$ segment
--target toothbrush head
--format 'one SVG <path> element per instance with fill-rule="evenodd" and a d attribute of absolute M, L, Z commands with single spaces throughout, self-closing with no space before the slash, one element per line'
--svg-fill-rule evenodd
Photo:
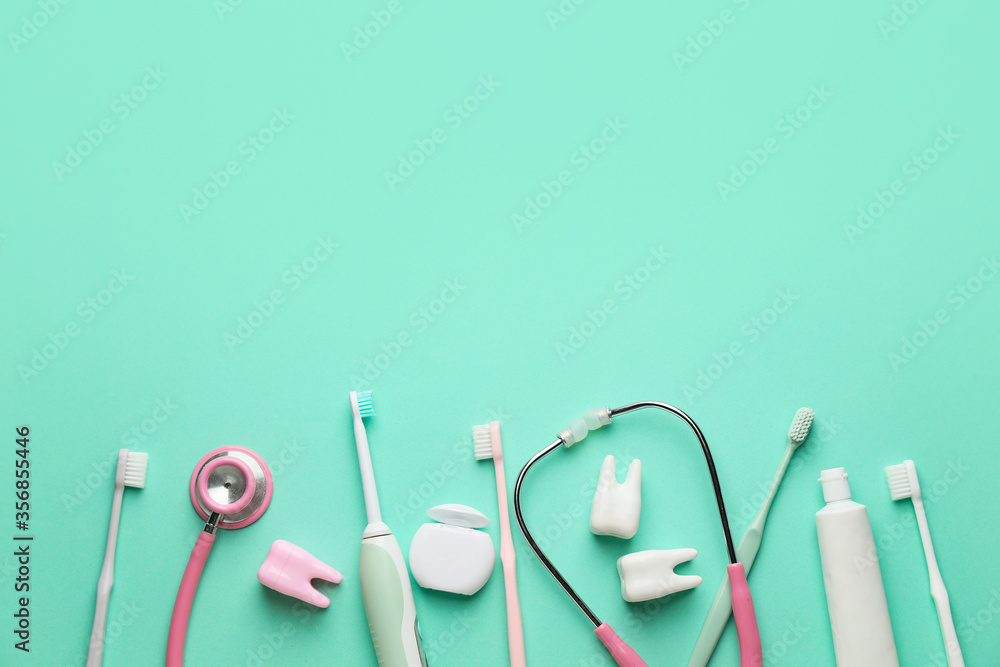
<path fill-rule="evenodd" d="M 893 501 L 909 498 L 920 499 L 921 494 L 915 466 L 913 460 L 907 460 L 903 463 L 886 467 L 885 471 L 891 497 Z"/>
<path fill-rule="evenodd" d="M 810 408 L 803 407 L 796 411 L 788 433 L 788 443 L 797 447 L 803 443 L 808 435 L 814 418 L 814 411 Z"/>
<path fill-rule="evenodd" d="M 372 400 L 372 390 L 359 392 L 356 395 L 360 415 L 362 418 L 374 416 L 375 412 Z"/>
<path fill-rule="evenodd" d="M 127 451 L 125 463 L 124 476 L 124 485 L 144 489 L 148 464 L 148 453 L 133 452 Z"/>
<path fill-rule="evenodd" d="M 491 428 L 488 423 L 487 425 L 479 425 L 473 426 L 472 432 L 473 436 L 474 453 L 477 460 L 493 459 L 493 454 L 491 434 Z"/>

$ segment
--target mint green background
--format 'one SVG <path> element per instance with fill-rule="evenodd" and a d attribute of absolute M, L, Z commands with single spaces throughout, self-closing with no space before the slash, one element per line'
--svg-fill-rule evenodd
<path fill-rule="evenodd" d="M 372 383 L 377 413 L 369 428 L 382 505 L 405 551 L 428 506 L 461 501 L 497 518 L 492 466 L 471 460 L 471 425 L 502 419 L 510 490 L 519 467 L 586 407 L 659 399 L 687 408 L 708 434 L 738 536 L 779 460 L 794 409 L 810 404 L 824 422 L 797 457 L 776 501 L 751 582 L 768 665 L 834 665 L 812 514 L 820 507 L 819 469 L 847 465 L 854 494 L 872 514 L 902 665 L 932 665 L 941 643 L 911 506 L 890 501 L 881 467 L 914 458 L 927 492 L 940 485 L 928 514 L 968 665 L 995 664 L 1000 647 L 997 509 L 998 281 L 989 282 L 959 311 L 948 296 L 1000 248 L 994 197 L 997 163 L 995 2 L 928 2 L 886 37 L 878 27 L 894 13 L 891 0 L 814 7 L 787 1 L 674 5 L 586 3 L 553 28 L 546 16 L 558 3 L 401 3 L 402 11 L 350 62 L 339 46 L 386 4 L 243 3 L 221 18 L 211 3 L 68 3 L 16 51 L 10 37 L 40 5 L 18 0 L 3 9 L 4 196 L 0 199 L 4 470 L 12 468 L 15 425 L 32 428 L 32 653 L 14 652 L 9 631 L 14 604 L 11 557 L 0 556 L 2 664 L 82 665 L 110 508 L 111 482 L 95 474 L 164 398 L 178 407 L 133 449 L 151 453 L 147 489 L 126 491 L 111 615 L 132 602 L 142 611 L 106 649 L 105 665 L 150 665 L 162 660 L 173 597 L 200 523 L 187 499 L 187 477 L 202 454 L 227 442 L 255 448 L 276 468 L 274 504 L 258 524 L 219 537 L 195 604 L 187 652 L 190 664 L 247 665 L 276 632 L 282 646 L 262 664 L 374 665 L 357 579 L 358 542 L 365 522 L 347 401 L 355 377 L 402 331 L 412 341 Z M 529 524 L 549 541 L 549 554 L 586 599 L 652 665 L 684 665 L 726 561 L 705 466 L 689 432 L 659 414 L 630 417 L 533 470 L 525 494 Z M 419 617 L 433 665 L 503 664 L 506 654 L 503 583 L 499 570 L 479 594 L 467 600 L 416 589 Z M 528 657 L 532 665 L 609 665 L 589 625 L 516 535 Z M 585 520 L 601 459 L 610 452 L 644 461 L 644 509 L 640 533 L 629 543 L 591 536 Z M 277 537 L 299 544 L 344 572 L 329 609 L 315 612 L 256 583 L 255 571 Z M 629 551 L 692 546 L 701 554 L 683 570 L 706 577 L 703 587 L 645 607 L 621 601 L 614 560 Z M 532 225 L 517 231 L 510 217 L 565 168 L 575 179 Z M 715 184 L 772 136 L 780 149 L 725 202 Z M 178 208 L 234 158 L 243 170 L 189 225 Z M 437 127 L 448 139 L 393 192 L 383 175 Z M 896 178 L 907 190 L 877 222 L 851 243 L 844 227 Z M 51 166 L 106 117 L 116 128 L 61 182 Z M 224 337 L 276 288 L 286 300 L 245 343 L 230 350 Z M 296 117 L 253 162 L 245 162 L 238 145 L 268 123 L 275 107 Z M 914 183 L 904 173 L 904 164 L 949 127 L 961 137 Z M 71 321 L 81 330 L 36 377 L 23 380 L 18 369 Z M 894 368 L 889 357 L 941 308 L 949 320 L 910 362 Z M 442 115 L 490 75 L 501 85 L 459 128 L 448 125 Z M 579 351 L 561 358 L 557 348 L 608 298 L 617 308 Z M 341 246 L 298 290 L 282 278 L 312 252 L 319 236 Z M 90 323 L 77 310 L 124 267 L 135 279 Z M 733 21 L 681 72 L 673 57 L 727 8 Z M 585 172 L 572 156 L 616 117 L 628 127 Z M 169 76 L 122 120 L 111 105 L 157 65 Z M 789 139 L 775 125 L 824 84 L 833 96 Z M 615 285 L 642 265 L 652 245 L 673 255 L 631 299 Z M 422 332 L 417 313 L 456 278 L 467 289 Z M 748 334 L 782 289 L 798 298 L 756 341 Z M 3 472 L 0 535 L 12 534 L 11 474 Z M 737 664 L 736 634 L 730 626 L 712 664 Z M 736 341 L 745 345 L 728 370 L 709 366 Z M 704 372 L 717 376 L 700 396 L 684 390 Z"/>

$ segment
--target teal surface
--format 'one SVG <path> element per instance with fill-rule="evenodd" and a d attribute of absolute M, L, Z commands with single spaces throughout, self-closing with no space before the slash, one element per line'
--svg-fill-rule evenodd
<path fill-rule="evenodd" d="M 888 0 L 824 4 L 747 0 L 662 5 L 558 0 L 481 5 L 460 2 L 270 3 L 234 0 L 145 4 L 14 0 L 1 11 L 4 135 L 0 235 L 2 331 L 0 499 L 0 664 L 83 665 L 112 496 L 111 463 L 119 446 L 150 453 L 147 488 L 126 490 L 104 665 L 154 665 L 162 661 L 173 598 L 200 523 L 188 498 L 187 481 L 199 457 L 223 444 L 258 450 L 274 471 L 274 502 L 258 524 L 219 536 L 194 605 L 187 651 L 190 665 L 374 665 L 357 576 L 364 512 L 347 395 L 355 387 L 375 390 L 369 433 L 383 511 L 405 551 L 430 506 L 459 501 L 486 512 L 499 543 L 493 466 L 472 459 L 471 427 L 497 417 L 503 425 L 509 491 L 522 464 L 586 408 L 657 399 L 686 408 L 703 428 L 713 449 L 736 539 L 748 524 L 782 455 L 787 427 L 800 405 L 816 408 L 817 425 L 778 493 L 751 580 L 767 665 L 834 665 L 813 515 L 822 505 L 818 471 L 846 465 L 855 496 L 871 513 L 902 665 L 942 665 L 942 646 L 911 505 L 890 501 L 882 466 L 915 459 L 929 501 L 927 512 L 968 665 L 996 665 L 1000 642 L 997 378 L 1000 373 L 996 117 L 997 3 Z M 622 420 L 534 468 L 523 492 L 528 522 L 558 566 L 598 614 L 653 665 L 684 665 L 727 561 L 705 464 L 690 432 L 666 415 L 642 413 Z M 419 618 L 431 666 L 505 664 L 507 643 L 500 564 L 485 589 L 470 599 L 416 589 Z M 610 665 L 590 625 L 517 536 L 516 542 L 528 659 L 532 665 Z M 639 533 L 629 543 L 590 535 L 586 519 L 600 464 L 606 454 L 644 461 L 644 508 Z M 273 539 L 298 543 L 345 574 L 324 611 L 261 587 L 254 577 Z M 698 548 L 685 572 L 704 576 L 701 588 L 642 605 L 622 601 L 614 561 L 632 550 Z M 30 426 L 30 654 L 15 650 L 15 426 Z M 712 665 L 737 665 L 738 646 L 730 625 Z"/>

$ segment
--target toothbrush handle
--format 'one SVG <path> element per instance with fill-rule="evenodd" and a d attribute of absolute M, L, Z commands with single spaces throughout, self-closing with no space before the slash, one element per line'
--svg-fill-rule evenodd
<path fill-rule="evenodd" d="M 171 619 L 168 638 L 165 667 L 182 667 L 183 663 L 186 634 L 193 602 L 202 572 L 215 540 L 215 534 L 202 531 L 199 535 L 184 573 L 176 599 Z"/>
<path fill-rule="evenodd" d="M 648 667 L 647 663 L 627 644 L 623 641 L 607 623 L 603 623 L 595 629 L 595 633 L 608 650 L 619 667 Z"/>
<path fill-rule="evenodd" d="M 706 667 L 724 631 L 732 610 L 730 581 L 728 576 L 723 578 L 698 637 L 687 667 Z M 796 447 L 789 442 L 778 469 L 769 487 L 768 492 L 759 510 L 741 538 L 735 549 L 737 560 L 744 564 L 744 573 L 749 574 L 759 550 L 768 513 Z"/>
<path fill-rule="evenodd" d="M 110 595 L 114 579 L 114 564 L 118 529 L 120 518 L 124 487 L 116 487 L 113 499 L 108 538 L 104 560 L 98 582 L 95 615 L 88 650 L 87 667 L 98 667 L 102 664 L 105 632 Z"/>
<path fill-rule="evenodd" d="M 517 587 L 516 566 L 516 556 L 511 531 L 503 461 L 502 457 L 494 461 L 498 494 L 498 504 L 501 529 L 501 540 L 500 553 L 503 569 L 506 598 L 509 652 L 511 667 L 526 667 L 526 658 L 522 618 Z"/>
<path fill-rule="evenodd" d="M 934 600 L 941 626 L 946 652 L 948 667 L 965 667 L 965 663 L 958 640 L 954 625 L 947 594 L 945 591 L 942 597 L 935 597 Z M 943 581 L 940 589 L 944 592 Z"/>
<path fill-rule="evenodd" d="M 386 525 L 381 523 L 367 526 L 361 545 L 359 576 L 366 615 L 379 667 L 426 667 L 426 660 L 422 650 L 411 584 L 403 556 L 397 541 Z"/>
<path fill-rule="evenodd" d="M 763 663 L 761 642 L 752 599 L 742 562 L 738 562 L 727 566 L 727 571 L 731 585 L 733 612 L 740 647 L 741 667 L 762 667 Z"/>
<path fill-rule="evenodd" d="M 729 577 L 725 576 L 721 581 L 714 599 L 711 605 L 689 660 L 688 667 L 706 667 L 725 629 L 732 612 L 731 586 Z M 763 519 L 759 513 L 757 517 L 745 532 L 736 548 L 737 559 L 743 563 L 745 570 L 749 572 L 761 543 Z"/>
<path fill-rule="evenodd" d="M 367 518 L 369 524 L 374 524 L 382 521 L 369 445 L 365 428 L 361 416 L 355 416 L 353 422 L 361 478 Z"/>
<path fill-rule="evenodd" d="M 722 579 L 705 621 L 700 632 L 688 663 L 688 667 L 706 667 L 714 652 L 716 646 L 724 631 L 732 612 L 731 589 L 728 575 Z"/>
<path fill-rule="evenodd" d="M 964 667 L 964 662 L 953 621 L 948 594 L 936 560 L 922 499 L 913 497 L 913 501 L 929 574 L 931 595 L 934 601 L 940 624 L 946 651 L 948 667 Z"/>

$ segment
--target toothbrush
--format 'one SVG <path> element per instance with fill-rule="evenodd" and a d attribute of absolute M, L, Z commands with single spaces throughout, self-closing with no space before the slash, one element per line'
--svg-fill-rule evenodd
<path fill-rule="evenodd" d="M 511 667 L 525 667 L 526 663 L 523 630 L 516 578 L 516 559 L 510 525 L 499 421 L 493 421 L 486 425 L 473 426 L 474 457 L 478 460 L 493 459 L 495 469 L 501 530 L 501 542 L 500 553 L 504 574 L 508 623 L 508 634 L 510 661 Z"/>
<path fill-rule="evenodd" d="M 382 521 L 368 443 L 363 418 L 375 415 L 370 391 L 360 392 L 351 391 L 350 398 L 368 524 L 364 531 L 361 544 L 359 574 L 365 611 L 378 662 L 381 667 L 421 667 L 427 664 L 422 650 L 414 600 L 409 574 L 398 543 L 388 526 Z"/>
<path fill-rule="evenodd" d="M 768 492 L 757 514 L 743 535 L 736 548 L 737 560 L 743 563 L 748 575 L 760 547 L 767 515 L 794 451 L 806 440 L 814 418 L 814 411 L 809 408 L 800 408 L 795 414 L 788 433 L 785 452 Z M 725 628 L 732 610 L 729 578 L 724 578 L 720 585 L 696 642 L 687 667 L 706 667 Z"/>
<path fill-rule="evenodd" d="M 114 563 L 118 529 L 125 486 L 144 488 L 148 462 L 148 453 L 131 452 L 127 449 L 120 449 L 117 464 L 111 516 L 105 556 L 98 582 L 97 599 L 94 622 L 88 650 L 86 667 L 99 667 L 102 663 L 105 631 L 110 594 L 114 577 Z"/>
<path fill-rule="evenodd" d="M 893 501 L 910 498 L 914 506 L 929 573 L 931 595 L 935 604 L 946 650 L 948 667 L 964 667 L 964 662 L 951 613 L 948 594 L 936 560 L 922 499 L 916 468 L 913 460 L 906 460 L 901 464 L 885 467 L 890 494 Z"/>

